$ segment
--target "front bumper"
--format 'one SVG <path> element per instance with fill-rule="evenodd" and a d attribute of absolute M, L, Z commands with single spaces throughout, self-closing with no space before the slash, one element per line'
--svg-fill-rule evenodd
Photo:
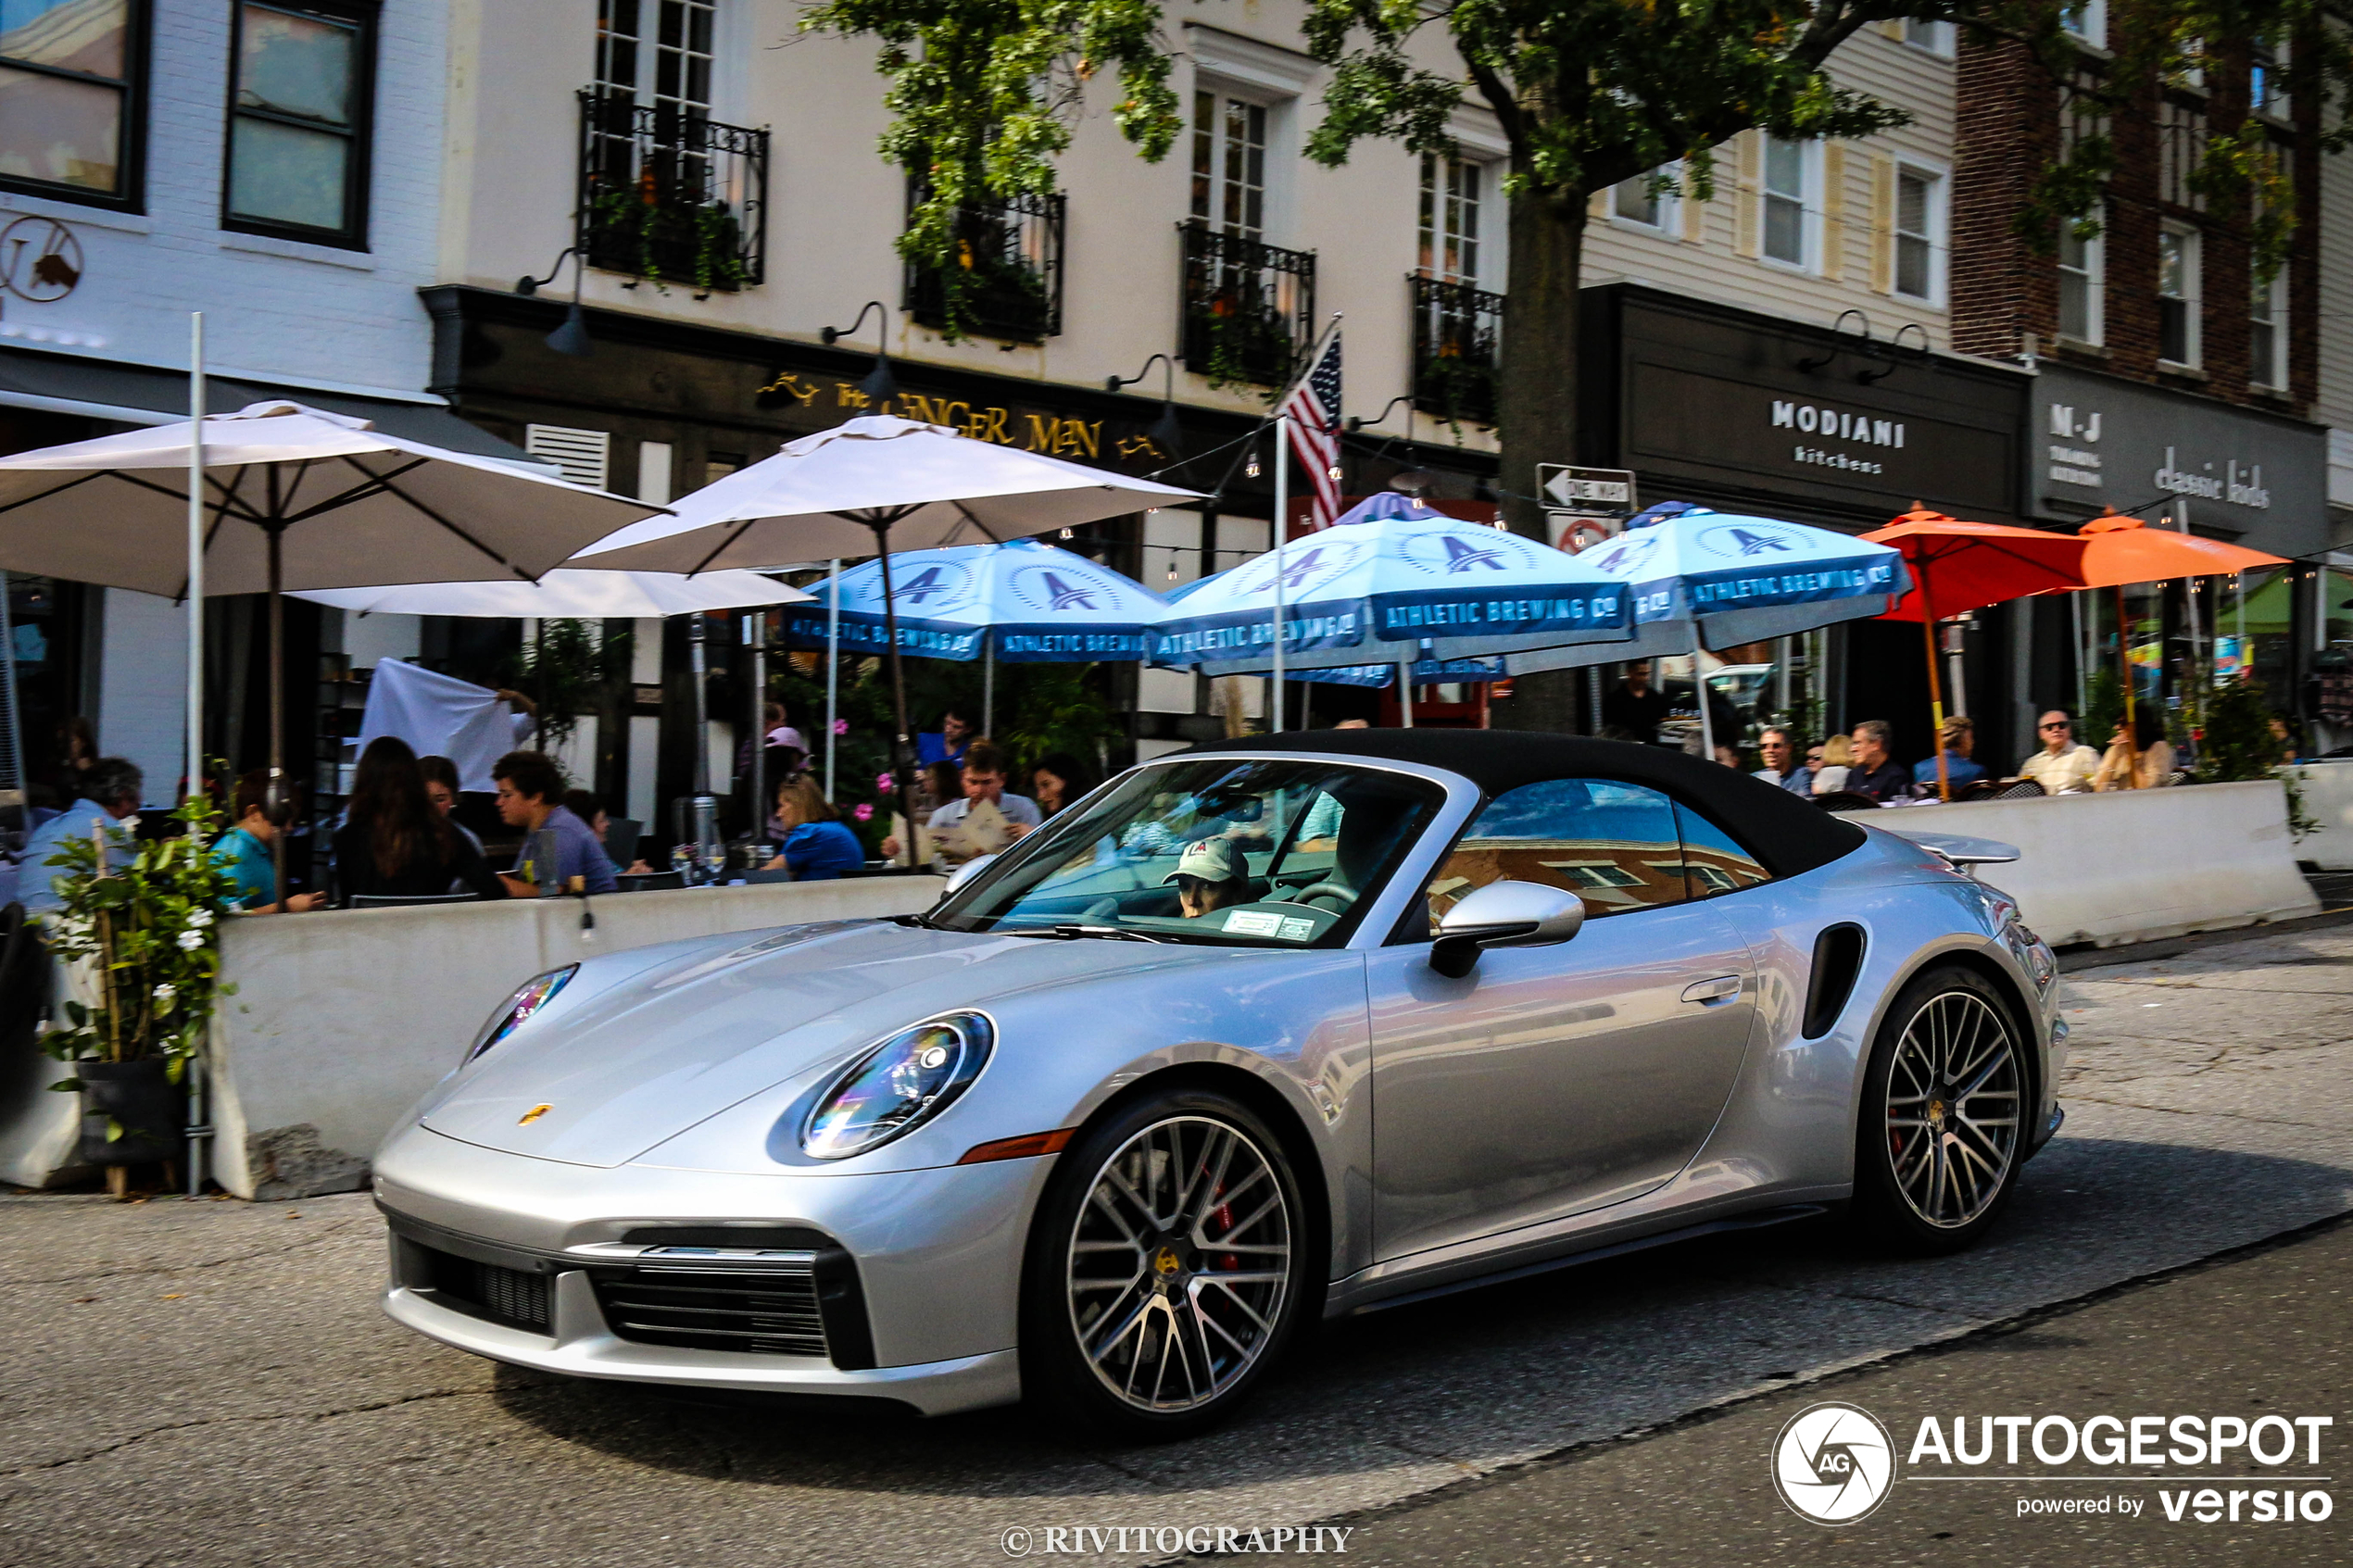
<path fill-rule="evenodd" d="M 1022 1250 L 1029 1214 L 1051 1158 L 896 1173 L 733 1174 L 645 1166 L 585 1167 L 490 1150 L 411 1125 L 390 1139 L 376 1160 L 376 1197 L 393 1225 L 391 1278 L 382 1303 L 394 1319 L 459 1349 L 555 1373 L 716 1388 L 885 1399 L 933 1415 L 1019 1399 L 1016 1345 Z M 687 1256 L 654 1262 L 637 1258 L 649 1241 L 707 1242 L 747 1225 L 765 1253 L 731 1263 Z M 700 1321 L 709 1333 L 679 1331 Z"/>

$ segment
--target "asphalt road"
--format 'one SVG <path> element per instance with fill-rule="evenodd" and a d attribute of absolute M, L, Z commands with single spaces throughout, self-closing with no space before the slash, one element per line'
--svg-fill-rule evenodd
<path fill-rule="evenodd" d="M 2070 973 L 2075 1050 L 2066 1133 L 2032 1165 L 2005 1228 L 1975 1253 L 1939 1261 L 1894 1261 L 1856 1252 L 1827 1226 L 1717 1238 L 1330 1325 L 1231 1429 L 1190 1445 L 1111 1451 L 1077 1447 L 1013 1411 L 920 1423 L 692 1407 L 624 1386 L 558 1382 L 447 1351 L 393 1326 L 375 1311 L 381 1230 L 360 1195 L 283 1205 L 0 1196 L 0 1564 L 51 1565 L 619 1564 L 1003 1563 L 1005 1531 L 1126 1528 L 1090 1559 L 1139 1562 L 1171 1555 L 1139 1529 L 1293 1527 L 1320 1521 L 1401 1532 L 1462 1506 L 1748 1421 L 1772 1399 L 1810 1400 L 1841 1374 L 1947 1341 L 1954 1348 L 1868 1375 L 1963 1363 L 1972 1332 L 2353 1210 L 2353 928 L 2198 945 L 2176 957 Z M 1768 1559 L 1784 1538 L 1815 1561 L 1944 1548 L 1872 1533 L 1915 1518 L 1908 1482 L 1872 1521 L 1837 1532 L 1782 1524 L 1753 1467 L 1710 1486 L 1730 1512 L 1705 1513 L 1676 1468 L 1703 1474 L 1707 1454 L 1646 1470 L 1656 1523 L 1635 1523 L 1633 1501 L 1561 1502 L 1632 1532 L 1526 1542 L 1508 1557 L 1498 1515 L 1477 1561 L 1621 1562 Z M 2164 1343 L 2172 1360 L 2238 1345 L 2268 1286 L 2228 1285 Z M 2341 1375 L 2332 1373 L 2339 1430 L 2353 1432 Z M 1421 1514 L 1365 1513 L 1441 1493 Z M 2263 1279 L 2237 1264 L 2197 1278 Z"/>

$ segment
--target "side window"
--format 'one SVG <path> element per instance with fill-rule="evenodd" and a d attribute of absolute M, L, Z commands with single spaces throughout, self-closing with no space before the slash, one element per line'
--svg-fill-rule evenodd
<path fill-rule="evenodd" d="M 1701 899 L 1740 890 L 1770 880 L 1768 870 L 1716 823 L 1679 801 L 1673 806 L 1680 837 L 1691 899 Z"/>
<path fill-rule="evenodd" d="M 1464 896 L 1494 881 L 1512 880 L 1540 883 L 1575 891 L 1584 902 L 1589 919 L 1681 901 L 1692 896 L 1675 804 L 1665 796 L 1643 787 L 1601 780 L 1553 780 L 1521 786 L 1498 797 L 1487 805 L 1429 883 L 1429 917 L 1433 924 Z"/>

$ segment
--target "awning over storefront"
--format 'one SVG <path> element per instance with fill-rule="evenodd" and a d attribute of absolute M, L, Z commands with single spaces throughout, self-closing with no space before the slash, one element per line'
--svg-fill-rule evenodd
<path fill-rule="evenodd" d="M 140 425 L 156 425 L 188 417 L 188 381 L 184 373 L 68 355 L 35 352 L 0 347 L 0 405 Z M 208 377 L 208 402 L 213 412 L 227 411 L 271 398 L 289 398 L 311 407 L 368 420 L 384 433 L 464 453 L 539 466 L 523 450 L 472 424 L 439 402 L 413 402 L 293 387 L 256 380 L 215 375 Z"/>

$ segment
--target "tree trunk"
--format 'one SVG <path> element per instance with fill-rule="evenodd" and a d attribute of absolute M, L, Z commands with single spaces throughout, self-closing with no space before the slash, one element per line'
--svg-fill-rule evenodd
<path fill-rule="evenodd" d="M 1513 532 L 1548 543 L 1537 482 L 1539 463 L 1576 463 L 1579 289 L 1589 194 L 1574 190 L 1517 195 L 1510 201 L 1507 300 L 1498 386 L 1502 511 Z M 1518 677 L 1501 719 L 1510 728 L 1567 733 L 1578 731 L 1584 671 L 1562 671 Z"/>

